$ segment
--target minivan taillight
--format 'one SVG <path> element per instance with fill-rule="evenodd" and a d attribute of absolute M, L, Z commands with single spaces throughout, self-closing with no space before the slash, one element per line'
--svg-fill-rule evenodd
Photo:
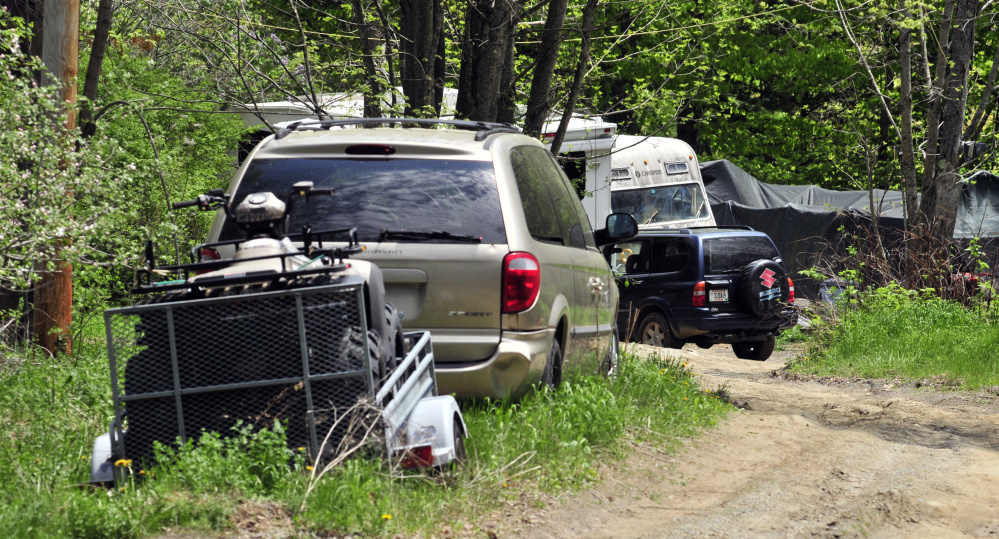
<path fill-rule="evenodd" d="M 703 281 L 699 281 L 701 282 L 696 283 L 693 289 L 692 304 L 695 307 L 706 307 L 706 283 Z"/>
<path fill-rule="evenodd" d="M 524 252 L 512 252 L 505 256 L 503 263 L 502 288 L 502 314 L 509 314 L 521 312 L 532 307 L 538 296 L 540 288 L 540 266 L 537 260 L 532 254 Z"/>
<path fill-rule="evenodd" d="M 789 303 L 794 303 L 795 296 L 795 292 L 794 285 L 792 279 L 789 277 L 787 278 L 789 290 Z"/>

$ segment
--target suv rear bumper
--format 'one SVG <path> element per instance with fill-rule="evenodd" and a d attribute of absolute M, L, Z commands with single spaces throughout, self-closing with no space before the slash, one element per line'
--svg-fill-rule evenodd
<path fill-rule="evenodd" d="M 503 331 L 501 339 L 493 356 L 484 360 L 472 362 L 463 362 L 435 363 L 435 367 L 439 394 L 452 394 L 459 398 L 471 398 L 488 397 L 494 399 L 502 399 L 508 396 L 518 396 L 527 391 L 531 385 L 540 381 L 556 329 L 546 329 L 539 331 L 524 332 L 516 331 Z"/>
<path fill-rule="evenodd" d="M 696 309 L 700 312 L 694 317 L 677 318 L 672 320 L 674 335 L 682 340 L 696 340 L 712 344 L 744 342 L 760 340 L 796 325 L 798 318 L 797 309 L 787 309 L 769 319 L 760 320 L 743 313 L 711 313 L 704 309 Z"/>

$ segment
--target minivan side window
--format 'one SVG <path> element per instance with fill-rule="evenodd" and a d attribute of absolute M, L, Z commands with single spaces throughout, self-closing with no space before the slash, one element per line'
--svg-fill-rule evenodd
<path fill-rule="evenodd" d="M 576 196 L 577 193 L 566 173 L 563 167 L 559 166 L 557 160 L 548 152 L 544 152 L 549 161 L 562 180 L 563 186 L 568 194 L 567 203 L 572 206 L 581 230 L 583 241 L 586 247 L 596 249 L 596 245 L 589 219 L 582 205 L 579 201 L 580 196 Z"/>
<path fill-rule="evenodd" d="M 553 203 L 546 187 L 546 180 L 530 155 L 524 151 L 530 147 L 515 147 L 511 153 L 511 163 L 520 194 L 524 212 L 529 232 L 535 240 L 544 242 L 564 244 L 561 230 Z"/>
<path fill-rule="evenodd" d="M 528 146 L 521 149 L 531 157 L 538 169 L 556 210 L 556 217 L 560 225 L 565 245 L 581 249 L 586 247 L 583 230 L 573 204 L 575 196 L 570 196 L 570 192 L 563 183 L 564 173 L 553 159 L 548 151 L 542 148 Z"/>

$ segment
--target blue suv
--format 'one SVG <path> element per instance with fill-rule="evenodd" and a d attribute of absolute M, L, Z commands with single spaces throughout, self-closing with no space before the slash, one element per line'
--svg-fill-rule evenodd
<path fill-rule="evenodd" d="M 731 343 L 736 357 L 760 361 L 770 357 L 774 349 L 777 334 L 797 324 L 798 313 L 794 306 L 794 287 L 778 251 L 768 235 L 746 227 L 706 227 L 644 231 L 633 239 L 605 247 L 604 252 L 615 273 L 620 293 L 618 319 L 619 339 L 678 349 L 689 341 L 705 349 L 719 343 Z"/>

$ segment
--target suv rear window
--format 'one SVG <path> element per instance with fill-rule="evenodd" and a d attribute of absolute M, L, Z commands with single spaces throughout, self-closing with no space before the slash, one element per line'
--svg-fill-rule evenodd
<path fill-rule="evenodd" d="M 269 191 L 282 198 L 298 181 L 312 181 L 316 189 L 335 188 L 334 196 L 318 196 L 296 202 L 289 219 L 287 232 L 297 232 L 306 222 L 316 231 L 356 226 L 360 241 L 378 241 L 380 230 L 439 231 L 482 237 L 482 243 L 507 243 L 492 162 L 442 159 L 385 159 L 290 158 L 286 159 L 257 159 L 251 162 L 231 202 L 238 205 L 249 193 Z M 235 225 L 227 222 L 221 232 L 221 240 L 240 237 Z"/>
<path fill-rule="evenodd" d="M 709 238 L 704 240 L 704 252 L 706 273 L 713 274 L 736 273 L 740 271 L 742 267 L 756 260 L 763 259 L 778 259 L 779 255 L 769 238 L 756 236 L 741 236 L 728 238 Z"/>

